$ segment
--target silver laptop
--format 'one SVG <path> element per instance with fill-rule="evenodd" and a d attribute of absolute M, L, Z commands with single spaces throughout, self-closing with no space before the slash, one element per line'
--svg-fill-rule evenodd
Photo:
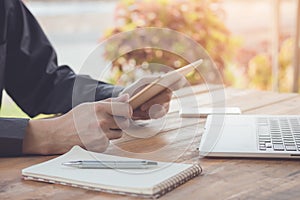
<path fill-rule="evenodd" d="M 201 156 L 216 157 L 253 157 L 276 158 L 300 158 L 300 116 L 288 115 L 290 116 L 282 115 L 209 115 L 206 122 L 204 132 L 200 143 L 199 150 Z"/>

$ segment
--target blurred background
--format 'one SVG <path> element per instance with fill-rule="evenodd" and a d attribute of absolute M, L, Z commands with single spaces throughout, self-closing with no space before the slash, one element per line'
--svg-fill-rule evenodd
<path fill-rule="evenodd" d="M 57 52 L 59 65 L 66 64 L 79 73 L 81 65 L 93 49 L 103 40 L 116 33 L 132 30 L 139 27 L 160 27 L 169 28 L 184 33 L 203 46 L 216 64 L 222 76 L 225 85 L 240 88 L 250 88 L 283 92 L 299 92 L 299 86 L 298 75 L 294 76 L 295 72 L 299 74 L 295 68 L 298 64 L 299 52 L 294 43 L 298 41 L 299 17 L 298 0 L 167 0 L 63 0 L 26 0 L 25 3 L 40 23 Z M 147 62 L 159 62 L 174 68 L 178 68 L 183 66 L 188 62 L 175 56 L 156 49 L 136 51 L 125 55 L 114 61 L 110 76 L 106 81 L 116 84 L 125 85 L 130 83 L 139 77 L 126 71 L 128 67 L 139 69 Z M 26 116 L 12 101 L 9 97 L 5 94 L 0 115 L 9 117 Z M 202 83 L 201 77 L 196 74 L 190 74 L 189 79 L 192 84 Z M 114 53 L 107 48 L 107 56 Z M 121 41 L 117 46 L 123 47 Z M 145 69 L 146 73 L 151 73 L 151 71 Z M 126 79 L 122 74 L 127 74 Z"/>

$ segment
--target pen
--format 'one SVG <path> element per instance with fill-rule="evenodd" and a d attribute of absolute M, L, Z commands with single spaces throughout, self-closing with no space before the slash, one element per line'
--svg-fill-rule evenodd
<path fill-rule="evenodd" d="M 85 160 L 81 161 L 71 161 L 62 163 L 62 165 L 66 166 L 79 168 L 86 169 L 144 169 L 157 166 L 158 164 L 157 162 L 151 161 L 96 161 L 88 160 Z"/>

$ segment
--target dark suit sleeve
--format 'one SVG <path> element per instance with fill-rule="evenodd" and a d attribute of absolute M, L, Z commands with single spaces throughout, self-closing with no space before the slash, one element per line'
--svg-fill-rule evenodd
<path fill-rule="evenodd" d="M 96 101 L 115 96 L 122 90 L 122 88 L 94 80 L 87 76 L 77 75 L 67 66 L 62 66 L 58 67 L 57 62 L 56 53 L 38 23 L 21 1 L 17 0 L 3 0 L 0 9 L 5 18 L 4 23 L 1 24 L 0 31 L 3 30 L 6 36 L 5 41 L 7 49 L 6 52 L 6 58 L 4 88 L 21 109 L 31 117 L 33 117 L 41 113 L 50 114 L 65 113 L 78 104 L 88 101 Z M 24 135 L 24 125 L 27 121 L 16 119 L 10 119 L 8 123 L 5 119 L 0 119 L 0 125 L 7 123 L 9 124 L 0 129 L 0 143 L 3 148 L 0 151 L 0 155 L 5 153 L 5 143 L 12 146 L 11 149 L 15 148 L 15 155 L 20 154 L 21 145 Z M 76 82 L 76 88 L 73 87 Z M 75 100 L 73 89 L 75 92 Z"/>
<path fill-rule="evenodd" d="M 64 113 L 71 109 L 73 104 L 79 104 L 80 100 L 76 100 L 72 99 L 73 93 L 73 87 L 76 80 L 77 89 L 81 90 L 79 99 L 85 100 L 101 100 L 112 96 L 112 93 L 115 88 L 114 86 L 94 80 L 86 76 L 77 75 L 67 66 L 62 66 L 58 67 L 57 62 L 56 53 L 38 23 L 21 1 L 13 0 L 15 6 L 8 23 L 11 27 L 8 31 L 8 54 L 5 75 L 5 88 L 8 93 L 20 107 L 24 111 L 31 117 L 41 113 L 49 114 L 58 113 Z"/>
<path fill-rule="evenodd" d="M 22 145 L 25 132 L 29 119 L 25 119 L 7 118 L 1 118 L 0 121 L 0 157 L 3 156 L 12 156 L 21 155 L 22 153 Z"/>

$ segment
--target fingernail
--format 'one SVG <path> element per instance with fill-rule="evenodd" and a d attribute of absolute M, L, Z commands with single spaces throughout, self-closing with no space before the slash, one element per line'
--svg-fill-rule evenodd
<path fill-rule="evenodd" d="M 129 100 L 129 94 L 125 93 L 127 94 L 124 94 L 118 97 L 117 100 L 121 102 L 125 102 Z"/>
<path fill-rule="evenodd" d="M 129 115 L 132 116 L 133 115 L 133 111 L 131 106 L 129 106 Z"/>
<path fill-rule="evenodd" d="M 144 111 L 146 111 L 147 107 L 147 105 L 145 104 L 141 106 L 141 110 Z"/>

